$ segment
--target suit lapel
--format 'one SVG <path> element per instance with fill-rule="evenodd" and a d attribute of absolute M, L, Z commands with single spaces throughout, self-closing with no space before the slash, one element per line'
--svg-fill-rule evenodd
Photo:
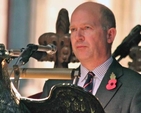
<path fill-rule="evenodd" d="M 119 63 L 118 63 L 115 59 L 109 68 L 102 81 L 100 86 L 97 91 L 96 95 L 95 95 L 101 103 L 104 109 L 106 107 L 110 101 L 114 96 L 120 87 L 121 87 L 122 83 L 120 83 L 119 79 L 122 75 L 123 71 L 122 73 L 122 68 Z M 110 76 L 112 72 L 116 75 L 117 82 L 116 87 L 116 88 L 111 90 L 107 90 L 106 87 L 107 84 L 110 79 Z"/>

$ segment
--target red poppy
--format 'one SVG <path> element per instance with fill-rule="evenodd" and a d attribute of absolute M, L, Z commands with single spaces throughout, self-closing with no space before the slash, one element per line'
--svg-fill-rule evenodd
<path fill-rule="evenodd" d="M 116 86 L 117 80 L 115 79 L 110 79 L 108 82 L 107 86 L 106 84 L 106 89 L 108 90 L 112 90 L 112 89 L 116 88 Z"/>

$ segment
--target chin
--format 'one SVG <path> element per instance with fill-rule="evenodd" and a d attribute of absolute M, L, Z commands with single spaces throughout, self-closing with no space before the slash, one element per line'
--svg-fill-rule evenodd
<path fill-rule="evenodd" d="M 81 61 L 88 59 L 88 56 L 81 55 L 80 57 L 80 54 L 77 58 Z"/>

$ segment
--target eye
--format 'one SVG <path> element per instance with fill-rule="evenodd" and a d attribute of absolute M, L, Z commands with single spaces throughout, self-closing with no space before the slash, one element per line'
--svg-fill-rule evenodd
<path fill-rule="evenodd" d="M 85 26 L 84 28 L 85 30 L 90 29 L 90 26 Z"/>
<path fill-rule="evenodd" d="M 77 30 L 75 28 L 71 28 L 70 31 L 72 32 Z"/>

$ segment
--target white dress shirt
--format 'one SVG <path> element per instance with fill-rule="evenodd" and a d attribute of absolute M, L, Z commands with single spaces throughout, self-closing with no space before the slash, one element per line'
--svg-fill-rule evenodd
<path fill-rule="evenodd" d="M 93 80 L 93 89 L 92 94 L 95 95 L 97 91 L 97 89 L 98 89 L 103 78 L 108 69 L 111 64 L 113 60 L 113 59 L 111 56 L 109 59 L 99 66 L 97 67 L 92 71 L 95 75 L 94 79 Z M 88 70 L 82 65 L 80 67 L 80 77 L 77 85 L 81 87 L 83 87 L 84 84 L 87 78 L 87 73 L 90 71 Z"/>

